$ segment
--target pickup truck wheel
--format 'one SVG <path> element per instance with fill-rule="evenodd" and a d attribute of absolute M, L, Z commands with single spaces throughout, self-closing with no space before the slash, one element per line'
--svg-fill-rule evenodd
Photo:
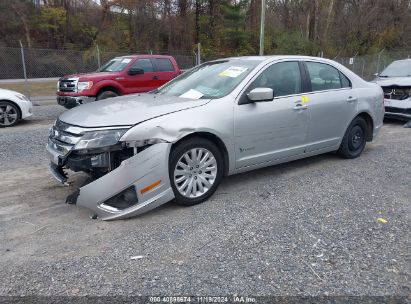
<path fill-rule="evenodd" d="M 175 200 L 177 204 L 188 206 L 194 205 L 202 202 L 208 199 L 216 190 L 222 178 L 224 165 L 221 153 L 214 143 L 206 139 L 200 138 L 192 138 L 177 145 L 170 153 L 169 172 L 171 185 L 175 196 Z"/>
<path fill-rule="evenodd" d="M 100 100 L 110 98 L 117 97 L 118 95 L 117 93 L 113 91 L 107 90 L 108 91 L 104 91 L 100 93 L 99 93 L 96 99 L 96 100 Z"/>
<path fill-rule="evenodd" d="M 20 117 L 20 113 L 18 107 L 14 104 L 10 102 L 6 101 L 0 101 L 0 127 L 10 127 L 16 124 Z"/>

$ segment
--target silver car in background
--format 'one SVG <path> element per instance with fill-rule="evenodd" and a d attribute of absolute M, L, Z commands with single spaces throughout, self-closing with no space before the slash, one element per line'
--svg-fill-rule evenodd
<path fill-rule="evenodd" d="M 140 214 L 171 200 L 183 205 L 193 205 L 204 201 L 214 193 L 223 176 L 247 171 L 337 150 L 343 158 L 354 158 L 360 155 L 367 141 L 372 141 L 382 126 L 384 111 L 382 90 L 377 84 L 367 82 L 336 62 L 321 58 L 297 56 L 271 56 L 228 58 L 205 63 L 190 70 L 155 91 L 145 94 L 125 96 L 83 105 L 62 114 L 51 129 L 47 148 L 51 161 L 50 167 L 53 174 L 60 182 L 67 183 L 67 177 L 62 169 L 87 172 L 96 179 L 68 197 L 68 202 L 89 208 L 101 219 L 120 219 Z"/>

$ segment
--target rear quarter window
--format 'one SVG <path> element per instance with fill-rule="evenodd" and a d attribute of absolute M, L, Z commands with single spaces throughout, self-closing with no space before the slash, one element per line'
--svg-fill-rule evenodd
<path fill-rule="evenodd" d="M 340 71 L 340 76 L 342 88 L 348 88 L 352 87 L 350 80 L 343 74 Z"/>
<path fill-rule="evenodd" d="M 166 58 L 156 58 L 152 60 L 155 62 L 156 70 L 159 72 L 174 72 L 174 67 L 170 59 Z"/>

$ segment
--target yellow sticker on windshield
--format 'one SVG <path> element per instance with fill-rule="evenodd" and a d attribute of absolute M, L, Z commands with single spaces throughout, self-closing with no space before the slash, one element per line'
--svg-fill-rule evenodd
<path fill-rule="evenodd" d="M 301 100 L 303 104 L 305 104 L 309 102 L 309 97 L 307 96 L 301 96 Z"/>
<path fill-rule="evenodd" d="M 218 75 L 222 77 L 228 77 L 235 78 L 239 76 L 241 74 L 247 70 L 248 69 L 244 67 L 240 67 L 232 66 L 219 73 Z"/>

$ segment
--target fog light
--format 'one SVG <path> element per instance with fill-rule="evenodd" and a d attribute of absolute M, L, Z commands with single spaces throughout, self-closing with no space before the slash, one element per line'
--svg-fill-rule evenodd
<path fill-rule="evenodd" d="M 102 207 L 107 206 L 115 209 L 116 210 L 123 210 L 128 208 L 138 203 L 138 199 L 136 190 L 134 186 L 135 185 L 133 185 L 114 196 L 102 203 Z"/>

